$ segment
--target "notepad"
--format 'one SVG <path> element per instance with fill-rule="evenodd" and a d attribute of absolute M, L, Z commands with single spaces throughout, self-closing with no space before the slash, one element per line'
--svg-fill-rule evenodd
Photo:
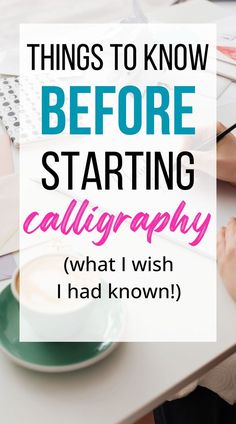
<path fill-rule="evenodd" d="M 16 77 L 2 77 L 0 80 L 0 118 L 2 121 L 8 134 L 13 142 L 18 142 L 19 138 L 19 124 L 20 126 L 19 119 L 19 79 Z"/>
<path fill-rule="evenodd" d="M 23 110 L 24 102 L 21 105 L 21 111 L 24 118 L 24 131 L 22 131 L 20 138 L 20 103 L 19 98 L 20 86 L 18 77 L 9 76 L 0 77 L 0 118 L 10 138 L 17 148 L 20 144 L 33 142 L 31 140 L 37 138 L 37 141 L 42 141 L 42 137 L 38 128 L 37 125 L 40 122 L 39 109 L 35 107 L 34 101 L 35 97 L 27 95 L 30 91 L 35 90 L 34 82 L 33 78 L 28 78 L 27 82 L 25 81 L 21 88 L 21 94 L 27 97 L 27 106 Z M 48 84 L 55 84 L 56 80 L 52 78 L 48 79 Z M 36 100 L 39 105 L 40 103 L 40 94 L 36 92 Z M 56 118 L 55 117 L 51 120 L 54 122 Z"/>
<path fill-rule="evenodd" d="M 227 18 L 223 19 L 217 22 L 218 26 L 217 49 L 217 58 L 225 62 L 236 66 L 236 24 L 235 26 L 236 18 L 236 14 Z"/>

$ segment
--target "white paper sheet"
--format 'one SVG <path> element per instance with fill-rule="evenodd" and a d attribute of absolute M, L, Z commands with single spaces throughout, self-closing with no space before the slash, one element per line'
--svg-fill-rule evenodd
<path fill-rule="evenodd" d="M 132 15 L 132 1 L 120 0 L 113 1 L 105 0 L 50 0 L 42 0 L 38 2 L 30 0 L 1 0 L 0 5 L 0 26 L 1 30 L 0 37 L 0 73 L 16 75 L 19 73 L 18 59 L 19 27 L 19 23 L 49 23 L 104 22 L 109 22 L 118 21 L 127 16 Z"/>
<path fill-rule="evenodd" d="M 233 110 L 228 112 L 230 113 L 230 115 L 234 114 L 234 121 L 236 121 L 236 83 L 230 83 L 226 89 L 223 92 L 218 100 L 218 106 L 223 108 L 223 106 L 227 105 L 230 103 L 235 103 L 235 106 Z"/>
<path fill-rule="evenodd" d="M 230 81 L 226 78 L 219 76 L 217 76 L 217 99 L 219 99 L 231 84 L 231 81 Z"/>

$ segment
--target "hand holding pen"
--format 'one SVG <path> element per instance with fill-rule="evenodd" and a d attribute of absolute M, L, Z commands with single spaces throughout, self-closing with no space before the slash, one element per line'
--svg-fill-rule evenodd
<path fill-rule="evenodd" d="M 236 186 L 236 136 L 231 132 L 236 126 L 236 124 L 227 128 L 221 123 L 217 122 L 217 137 L 209 138 L 204 141 L 198 141 L 204 136 L 199 133 L 199 138 L 195 138 L 194 143 L 191 144 L 191 140 L 182 147 L 182 150 L 189 150 L 194 153 L 195 163 L 195 169 L 206 174 L 211 172 L 215 167 L 215 154 L 212 149 L 213 143 L 217 142 L 217 179 L 228 182 Z M 207 129 L 203 129 L 203 133 L 205 133 Z"/>

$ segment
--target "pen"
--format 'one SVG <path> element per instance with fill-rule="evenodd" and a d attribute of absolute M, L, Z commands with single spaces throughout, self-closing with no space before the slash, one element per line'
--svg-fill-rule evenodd
<path fill-rule="evenodd" d="M 223 131 L 219 134 L 218 134 L 216 138 L 216 142 L 218 143 L 228 134 L 233 130 L 236 128 L 236 123 L 235 123 L 228 128 Z M 198 149 L 204 151 L 208 149 L 212 144 L 215 139 L 215 136 L 214 138 L 210 138 L 201 144 Z"/>

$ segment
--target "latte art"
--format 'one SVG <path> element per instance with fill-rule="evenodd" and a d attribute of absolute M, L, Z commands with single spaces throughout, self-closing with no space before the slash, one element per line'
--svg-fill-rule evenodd
<path fill-rule="evenodd" d="M 45 256 L 35 259 L 23 266 L 15 281 L 15 287 L 21 303 L 27 307 L 41 312 L 54 313 L 67 313 L 83 307 L 90 302 L 90 299 L 77 300 L 74 296 L 68 299 L 68 296 L 58 296 L 58 288 L 60 284 L 60 292 L 64 291 L 67 292 L 68 285 L 71 283 L 80 290 L 84 287 L 91 287 L 100 281 L 96 273 L 89 273 L 77 271 L 68 276 L 65 272 L 63 266 L 65 258 L 61 255 L 53 255 L 51 256 Z"/>

